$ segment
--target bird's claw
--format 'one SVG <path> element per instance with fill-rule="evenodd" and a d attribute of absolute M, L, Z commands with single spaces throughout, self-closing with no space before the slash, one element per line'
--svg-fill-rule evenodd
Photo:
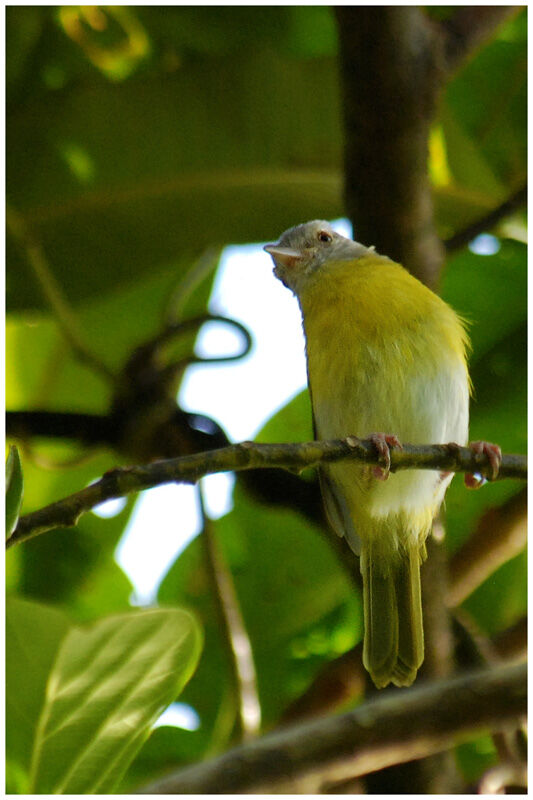
<path fill-rule="evenodd" d="M 376 449 L 380 460 L 384 463 L 384 467 L 378 466 L 372 467 L 372 475 L 378 480 L 385 481 L 389 478 L 391 461 L 390 456 L 390 449 L 395 447 L 402 450 L 402 445 L 398 438 L 394 435 L 389 435 L 382 433 L 373 433 L 369 438 Z"/>
<path fill-rule="evenodd" d="M 491 468 L 490 480 L 495 480 L 498 475 L 502 459 L 502 454 L 499 446 L 485 441 L 476 441 L 469 444 L 469 447 L 475 455 L 484 455 L 488 458 Z M 465 476 L 465 487 L 472 489 L 479 489 L 487 480 L 481 476 L 475 474 L 467 473 Z"/>

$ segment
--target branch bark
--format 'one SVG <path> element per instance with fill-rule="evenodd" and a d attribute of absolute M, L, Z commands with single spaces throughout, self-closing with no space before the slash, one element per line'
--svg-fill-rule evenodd
<path fill-rule="evenodd" d="M 471 673 L 465 676 L 435 683 L 421 688 L 397 691 L 366 703 L 352 712 L 288 728 L 231 751 L 212 761 L 187 768 L 143 788 L 141 793 L 174 794 L 273 793 L 302 776 L 316 778 L 316 792 L 325 781 L 353 778 L 391 765 L 425 757 L 444 750 L 482 730 L 498 730 L 524 717 L 527 709 L 527 670 L 525 665 L 513 665 Z"/>
<path fill-rule="evenodd" d="M 105 501 L 167 483 L 176 482 L 194 483 L 205 475 L 221 472 L 273 467 L 299 471 L 325 463 L 349 459 L 365 464 L 383 466 L 372 441 L 348 437 L 341 440 L 288 444 L 258 444 L 247 442 L 178 458 L 158 461 L 145 465 L 120 468 L 109 471 L 99 480 L 82 490 L 44 508 L 21 517 L 15 530 L 6 542 L 6 547 L 25 541 L 54 528 L 75 526 L 81 515 Z M 441 445 L 403 445 L 402 449 L 391 450 L 391 471 L 414 468 L 453 472 L 478 473 L 489 477 L 492 469 L 487 457 L 453 443 Z M 526 479 L 527 473 L 526 457 L 518 455 L 503 455 L 498 479 L 511 478 Z"/>
<path fill-rule="evenodd" d="M 434 116 L 437 98 L 444 76 L 441 66 L 442 37 L 438 29 L 432 25 L 422 10 L 414 6 L 339 6 L 336 11 L 338 25 L 345 133 L 344 167 L 346 208 L 354 227 L 355 238 L 400 262 L 426 284 L 436 287 L 444 258 L 444 249 L 433 224 L 433 204 L 427 170 L 429 129 Z"/>

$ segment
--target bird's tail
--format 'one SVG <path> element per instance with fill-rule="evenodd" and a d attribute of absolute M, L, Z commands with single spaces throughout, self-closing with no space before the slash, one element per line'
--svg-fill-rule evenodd
<path fill-rule="evenodd" d="M 363 580 L 364 606 L 364 639 L 363 662 L 377 688 L 383 688 L 391 682 L 397 686 L 407 686 L 411 685 L 423 660 L 424 646 L 420 578 L 420 565 L 425 556 L 425 547 L 415 543 L 408 544 L 399 551 L 385 554 L 376 541 L 362 542 L 361 557 L 361 569 Z"/>

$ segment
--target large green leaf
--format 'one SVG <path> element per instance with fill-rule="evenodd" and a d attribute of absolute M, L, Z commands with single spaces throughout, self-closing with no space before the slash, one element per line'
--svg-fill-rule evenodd
<path fill-rule="evenodd" d="M 9 31 L 8 196 L 41 240 L 55 274 L 73 302 L 173 264 L 176 272 L 184 273 L 190 260 L 208 244 L 265 240 L 289 225 L 307 218 L 335 216 L 343 212 L 341 166 L 342 141 L 336 33 L 332 10 L 326 7 L 218 8 L 145 8 L 127 10 L 151 45 L 126 80 L 118 81 L 96 62 L 90 42 L 112 54 L 114 37 L 109 24 L 106 38 L 85 25 L 83 42 L 73 42 L 57 11 L 10 10 Z M 441 111 L 452 181 L 438 188 L 438 229 L 449 233 L 508 195 L 525 176 L 525 80 L 524 15 L 500 30 L 495 39 L 449 82 Z M 43 301 L 22 250 L 8 237 L 8 308 L 40 307 Z M 100 13 L 116 24 L 121 13 L 109 9 Z"/>
<path fill-rule="evenodd" d="M 70 626 L 69 618 L 59 609 L 15 597 L 8 597 L 6 607 L 6 757 L 15 774 L 19 776 L 18 785 L 7 789 L 25 794 L 29 791 L 28 776 L 32 751 L 38 722 L 45 699 L 46 684 L 59 647 Z"/>
<path fill-rule="evenodd" d="M 478 153 L 472 153 L 473 159 L 469 164 L 457 153 L 452 153 L 453 140 L 448 141 L 449 151 L 453 158 L 457 155 L 455 177 L 461 182 L 469 182 L 477 189 L 481 188 L 476 182 L 476 173 L 471 170 L 481 158 L 485 165 L 489 165 L 492 176 L 512 188 L 524 181 L 527 173 L 527 56 L 526 47 L 527 37 L 527 9 L 515 19 L 510 21 L 498 31 L 494 39 L 478 51 L 448 85 L 445 90 L 444 105 Z"/>
<path fill-rule="evenodd" d="M 339 93 L 334 59 L 320 58 L 295 60 L 263 46 L 243 48 L 232 54 L 184 60 L 176 71 L 114 85 L 96 77 L 64 92 L 48 92 L 14 108 L 9 117 L 9 198 L 40 238 L 56 276 L 72 301 L 101 293 L 144 272 L 153 271 L 173 261 L 182 273 L 192 258 L 209 244 L 263 240 L 292 221 L 295 211 L 304 217 L 335 216 L 341 211 Z M 23 253 L 9 238 L 9 309 L 43 304 Z M 80 179 L 73 154 L 90 165 L 91 180 Z M 316 115 L 314 105 L 303 101 L 312 89 L 316 105 L 328 108 L 328 115 Z M 289 108 L 293 124 L 284 121 Z M 179 8 L 167 13 L 179 16 Z"/>
<path fill-rule="evenodd" d="M 176 609 L 159 609 L 106 618 L 86 628 L 72 628 L 63 639 L 48 680 L 46 695 L 35 737 L 32 758 L 30 791 L 41 793 L 103 793 L 112 791 L 148 734 L 151 726 L 166 706 L 173 701 L 193 672 L 199 655 L 201 636 L 196 622 L 187 612 Z"/>

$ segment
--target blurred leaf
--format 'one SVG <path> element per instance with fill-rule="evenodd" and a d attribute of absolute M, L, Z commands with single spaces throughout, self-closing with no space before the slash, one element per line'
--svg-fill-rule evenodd
<path fill-rule="evenodd" d="M 6 464 L 6 491 L 5 502 L 6 524 L 6 536 L 10 536 L 17 524 L 23 499 L 24 489 L 24 481 L 21 462 L 17 446 L 10 446 Z"/>
<path fill-rule="evenodd" d="M 525 551 L 506 563 L 494 573 L 469 597 L 465 601 L 463 605 L 484 632 L 490 636 L 503 630 L 516 622 L 527 613 L 527 553 Z"/>
<path fill-rule="evenodd" d="M 485 735 L 468 742 L 463 743 L 455 747 L 455 754 L 458 765 L 466 781 L 471 785 L 477 782 L 487 770 L 498 762 L 498 754 L 492 736 Z"/>
<path fill-rule="evenodd" d="M 526 247 L 516 242 L 502 239 L 500 251 L 492 256 L 479 256 L 467 250 L 459 254 L 448 263 L 443 276 L 442 295 L 457 310 L 471 321 L 470 332 L 473 347 L 470 360 L 474 394 L 471 404 L 470 440 L 481 439 L 498 442 L 505 452 L 525 452 L 527 440 L 527 367 L 526 352 L 527 286 Z M 515 482 L 507 481 L 488 485 L 478 492 L 466 492 L 461 478 L 456 476 L 446 496 L 446 521 L 448 546 L 455 550 L 474 528 L 477 519 L 487 508 L 504 502 L 522 487 Z"/>
<path fill-rule="evenodd" d="M 451 168 L 453 176 L 462 187 L 486 194 L 496 201 L 502 198 L 503 186 L 496 178 L 489 164 L 484 157 L 476 142 L 470 138 L 462 126 L 460 121 L 456 118 L 450 108 L 443 104 L 441 111 L 441 121 L 445 134 L 448 157 L 448 163 Z"/>
<path fill-rule="evenodd" d="M 273 415 L 255 437 L 255 441 L 263 443 L 272 443 L 309 441 L 313 440 L 312 421 L 312 413 L 309 392 L 305 389 L 288 402 L 279 412 Z"/>
<path fill-rule="evenodd" d="M 527 174 L 527 60 L 525 44 L 527 33 L 527 14 L 525 10 L 498 29 L 493 39 L 477 51 L 446 85 L 440 107 L 438 118 L 444 133 L 444 145 L 451 178 L 447 185 L 438 186 L 436 193 L 436 221 L 440 233 L 445 238 L 464 228 L 497 206 L 525 182 Z"/>
<path fill-rule="evenodd" d="M 93 620 L 107 613 L 124 611 L 128 609 L 133 588 L 128 578 L 114 560 L 113 555 L 131 513 L 133 500 L 123 512 L 112 519 L 101 519 L 92 514 L 85 515 L 75 530 L 69 529 L 60 529 L 41 536 L 17 548 L 23 551 L 17 588 L 27 596 L 62 603 L 76 621 Z"/>
<path fill-rule="evenodd" d="M 272 725 L 290 701 L 303 692 L 323 663 L 347 650 L 360 639 L 362 632 L 361 600 L 322 531 L 311 526 L 294 512 L 270 508 L 253 502 L 237 487 L 235 491 L 235 507 L 231 513 L 211 524 L 232 574 L 254 655 L 264 724 Z M 211 590 L 204 564 L 200 539 L 196 539 L 176 561 L 161 584 L 159 602 L 179 603 L 193 608 L 200 617 L 206 633 L 206 648 L 197 672 L 183 696 L 183 701 L 191 704 L 201 716 L 205 747 L 210 746 L 209 733 L 221 708 L 221 698 L 227 685 L 227 660 L 210 596 Z"/>
<path fill-rule="evenodd" d="M 6 67 L 6 86 L 8 90 L 21 78 L 41 33 L 44 20 L 45 11 L 37 6 L 26 6 L 14 7 L 6 7 L 5 21 L 6 25 L 6 40 L 7 50 L 5 63 Z"/>
<path fill-rule="evenodd" d="M 29 409 L 37 407 L 56 410 L 103 412 L 108 409 L 111 399 L 112 387 L 73 357 L 55 323 L 50 317 L 43 314 L 14 314 L 9 317 L 6 328 L 7 364 L 6 406 L 11 409 Z M 85 305 L 77 314 L 84 337 L 91 345 L 92 351 L 113 370 L 118 370 L 136 347 L 160 329 L 164 307 L 177 288 L 178 273 L 171 267 L 134 285 L 119 288 L 110 294 Z M 186 303 L 184 311 L 188 317 L 204 312 L 214 276 L 214 271 L 205 276 Z"/>
<path fill-rule="evenodd" d="M 131 589 L 129 581 L 112 559 L 114 551 L 131 513 L 134 499 L 130 499 L 123 510 L 113 518 L 102 519 L 93 514 L 84 515 L 75 529 L 61 529 L 50 532 L 10 549 L 6 555 L 7 570 L 14 569 L 10 565 L 16 563 L 16 589 L 34 598 L 66 603 L 74 619 L 95 618 L 108 611 L 126 610 Z M 46 470 L 28 461 L 25 472 L 27 509 L 33 510 L 81 489 L 116 463 L 110 454 L 102 454 L 83 464 L 55 470 Z M 66 453 L 72 454 L 72 448 L 60 445 L 40 446 L 39 453 L 54 459 L 63 459 Z"/>
<path fill-rule="evenodd" d="M 159 609 L 106 618 L 86 628 L 72 628 L 62 642 L 48 682 L 48 688 L 34 743 L 32 765 L 31 790 L 40 793 L 103 793 L 112 791 L 149 732 L 150 727 L 167 705 L 173 701 L 193 672 L 199 655 L 201 636 L 195 620 L 187 613 L 178 609 Z"/>
<path fill-rule="evenodd" d="M 447 86 L 444 95 L 444 105 L 461 124 L 462 130 L 476 146 L 479 155 L 472 153 L 474 160 L 470 165 L 463 161 L 464 174 L 460 169 L 456 176 L 460 183 L 475 164 L 476 159 L 482 158 L 486 164 L 490 164 L 493 175 L 512 189 L 524 180 L 527 172 L 527 60 L 525 44 L 527 33 L 527 12 L 524 8 L 519 16 L 502 26 L 494 39 L 476 53 Z M 472 176 L 475 186 L 475 172 Z"/>
<path fill-rule="evenodd" d="M 527 317 L 527 249 L 523 244 L 509 240 L 501 240 L 501 249 L 493 255 L 483 256 L 464 250 L 449 260 L 443 273 L 441 291 L 443 298 L 470 321 L 469 331 L 472 342 L 471 364 L 483 358 L 486 352 L 500 339 L 505 336 Z"/>
<path fill-rule="evenodd" d="M 43 244 L 57 279 L 73 302 L 102 293 L 141 274 L 150 274 L 172 261 L 183 274 L 188 263 L 209 244 L 263 240 L 296 217 L 336 216 L 341 210 L 339 101 L 334 60 L 318 59 L 288 61 L 268 48 L 246 48 L 235 54 L 184 62 L 180 69 L 164 76 L 112 85 L 99 80 L 73 87 L 66 93 L 52 92 L 12 111 L 8 118 L 9 176 L 9 200 L 24 217 Z M 8 309 L 43 306 L 23 253 L 9 240 Z M 64 155 L 75 148 L 95 176 L 90 186 L 83 182 Z M 316 116 L 314 106 L 328 107 L 328 115 Z M 287 126 L 283 118 L 290 107 L 293 123 Z M 305 101 L 312 90 L 314 105 Z"/>
<path fill-rule="evenodd" d="M 61 642 L 68 630 L 70 622 L 67 616 L 58 609 L 12 596 L 7 599 L 6 612 L 6 756 L 13 766 L 12 774 L 18 781 L 17 792 L 25 793 L 29 792 L 28 775 L 38 720 L 44 703 L 47 680 Z"/>

